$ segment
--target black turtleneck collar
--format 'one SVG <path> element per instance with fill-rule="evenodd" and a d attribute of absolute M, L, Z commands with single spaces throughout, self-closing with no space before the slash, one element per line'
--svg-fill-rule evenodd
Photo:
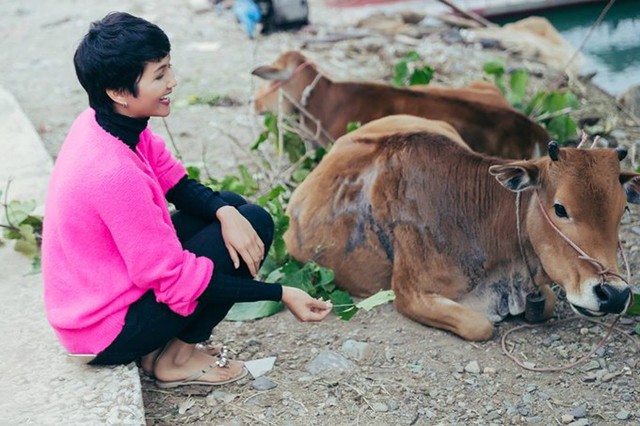
<path fill-rule="evenodd" d="M 103 111 L 96 111 L 96 119 L 98 123 L 103 129 L 123 142 L 130 148 L 135 151 L 136 146 L 139 141 L 139 137 L 141 133 L 147 126 L 149 118 L 133 118 L 122 115 L 112 111 L 107 112 Z"/>

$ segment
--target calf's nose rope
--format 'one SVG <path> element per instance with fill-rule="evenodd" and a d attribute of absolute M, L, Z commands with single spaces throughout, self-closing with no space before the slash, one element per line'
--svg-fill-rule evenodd
<path fill-rule="evenodd" d="M 625 264 L 627 275 L 627 279 L 607 268 L 600 262 L 596 259 L 590 256 L 575 243 L 565 234 L 557 226 L 551 219 L 542 204 L 541 198 L 538 190 L 536 190 L 536 196 L 539 208 L 550 226 L 555 230 L 558 235 L 564 239 L 578 254 L 578 258 L 586 261 L 592 264 L 596 269 L 601 279 L 601 284 L 604 285 L 607 276 L 614 276 L 622 280 L 628 285 L 630 280 L 630 268 L 625 255 L 624 250 L 619 240 L 618 241 L 618 248 L 620 249 L 623 260 Z"/>

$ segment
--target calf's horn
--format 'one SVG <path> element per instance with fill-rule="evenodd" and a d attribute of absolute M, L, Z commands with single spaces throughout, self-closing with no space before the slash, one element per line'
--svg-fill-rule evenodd
<path fill-rule="evenodd" d="M 615 148 L 615 150 L 616 152 L 619 160 L 622 161 L 627 156 L 628 152 L 627 148 L 622 146 L 619 146 Z"/>
<path fill-rule="evenodd" d="M 552 161 L 558 161 L 559 157 L 559 147 L 556 141 L 550 141 L 548 144 L 548 154 Z"/>

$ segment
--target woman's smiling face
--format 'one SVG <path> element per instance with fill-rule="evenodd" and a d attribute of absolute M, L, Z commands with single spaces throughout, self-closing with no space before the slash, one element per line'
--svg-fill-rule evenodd
<path fill-rule="evenodd" d="M 145 66 L 144 70 L 137 83 L 138 92 L 137 97 L 128 92 L 120 94 L 126 103 L 125 106 L 117 102 L 114 105 L 116 112 L 133 118 L 154 117 L 167 117 L 170 113 L 170 100 L 169 96 L 177 83 L 171 66 L 169 54 L 158 62 L 147 62 Z"/>

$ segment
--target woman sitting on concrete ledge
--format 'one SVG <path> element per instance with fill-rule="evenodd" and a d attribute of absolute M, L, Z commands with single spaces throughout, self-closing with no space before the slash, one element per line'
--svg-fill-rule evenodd
<path fill-rule="evenodd" d="M 154 24 L 125 13 L 115 12 L 92 24 L 75 53 L 74 64 L 79 81 L 88 94 L 89 106 L 74 122 L 56 161 L 46 201 L 42 255 L 47 317 L 64 347 L 71 353 L 95 355 L 92 365 L 125 364 L 140 359 L 143 370 L 156 376 L 158 386 L 171 387 L 187 384 L 215 385 L 235 381 L 247 374 L 243 364 L 214 351 L 198 350 L 197 343 L 206 340 L 234 303 L 264 300 L 282 301 L 300 321 L 321 321 L 331 310 L 330 303 L 314 299 L 299 289 L 254 280 L 273 238 L 273 221 L 267 212 L 231 192 L 216 192 L 187 177 L 185 169 L 170 153 L 163 140 L 148 128 L 149 117 L 167 117 L 170 112 L 170 94 L 177 83 L 170 64 L 170 43 L 164 32 Z M 170 201 L 178 211 L 170 216 L 166 201 Z"/>

